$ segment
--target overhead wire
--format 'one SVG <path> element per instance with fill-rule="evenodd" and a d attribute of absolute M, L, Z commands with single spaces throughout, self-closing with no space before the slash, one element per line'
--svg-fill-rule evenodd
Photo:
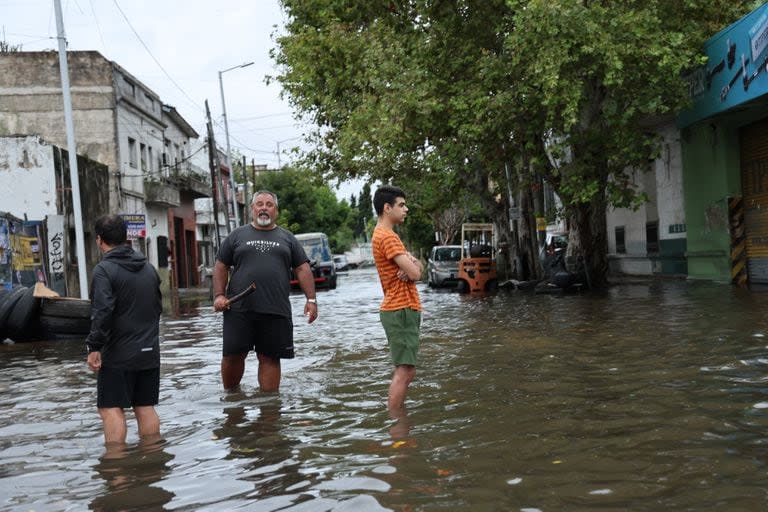
<path fill-rule="evenodd" d="M 117 0 L 112 0 L 120 13 L 138 40 L 153 60 L 165 75 L 171 82 L 199 111 L 203 111 L 202 107 L 186 93 L 182 87 L 176 82 L 157 59 L 135 29 L 126 15 L 120 6 Z"/>
<path fill-rule="evenodd" d="M 88 0 L 91 8 L 91 12 L 93 16 L 96 26 L 99 37 L 106 53 L 109 53 L 107 46 L 104 40 L 103 36 L 98 19 L 96 15 L 94 6 L 92 0 Z"/>

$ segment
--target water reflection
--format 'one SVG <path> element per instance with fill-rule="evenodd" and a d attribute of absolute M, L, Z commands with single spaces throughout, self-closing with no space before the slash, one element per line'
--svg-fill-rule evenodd
<path fill-rule="evenodd" d="M 174 457 L 165 450 L 165 441 L 143 442 L 134 448 L 129 448 L 125 445 L 111 445 L 99 459 L 98 463 L 94 468 L 98 475 L 105 483 L 105 491 L 94 499 L 90 504 L 90 509 L 97 511 L 134 510 L 165 510 L 165 505 L 170 502 L 174 494 L 164 489 L 159 483 L 170 470 L 168 464 Z"/>

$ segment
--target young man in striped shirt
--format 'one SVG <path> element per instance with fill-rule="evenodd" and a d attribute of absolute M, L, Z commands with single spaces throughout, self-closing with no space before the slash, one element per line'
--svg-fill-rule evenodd
<path fill-rule="evenodd" d="M 419 340 L 421 317 L 421 306 L 415 282 L 421 278 L 422 270 L 422 263 L 407 251 L 400 238 L 393 230 L 394 226 L 403 223 L 409 210 L 405 202 L 406 196 L 402 189 L 392 186 L 382 186 L 374 194 L 373 203 L 378 219 L 372 238 L 372 251 L 384 294 L 384 299 L 380 308 L 380 318 L 387 337 L 393 362 L 395 366 L 388 396 L 388 409 L 393 417 L 401 417 L 404 412 L 404 404 L 409 385 L 414 380 Z"/>

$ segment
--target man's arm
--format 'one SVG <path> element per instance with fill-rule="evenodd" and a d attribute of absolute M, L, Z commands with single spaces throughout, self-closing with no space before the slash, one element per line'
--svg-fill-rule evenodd
<path fill-rule="evenodd" d="M 304 310 L 304 314 L 309 318 L 308 323 L 312 323 L 318 316 L 318 309 L 317 305 L 314 278 L 309 262 L 304 262 L 293 270 L 299 283 L 300 287 L 307 299 Z"/>
<path fill-rule="evenodd" d="M 214 311 L 223 311 L 229 308 L 229 302 L 226 297 L 226 291 L 229 275 L 229 267 L 224 263 L 219 260 L 217 260 L 214 266 L 212 278 L 213 276 Z"/>
<path fill-rule="evenodd" d="M 86 345 L 88 352 L 87 364 L 92 370 L 97 371 L 101 368 L 101 351 L 106 343 L 112 324 L 115 302 L 115 298 L 112 292 L 112 286 L 106 273 L 102 266 L 97 266 L 93 272 L 91 311 L 91 328 L 86 340 Z"/>
<path fill-rule="evenodd" d="M 400 270 L 399 277 L 413 281 L 417 281 L 421 279 L 423 267 L 421 261 L 416 258 L 410 253 L 402 253 L 404 254 L 399 254 L 392 259 L 398 266 Z"/>

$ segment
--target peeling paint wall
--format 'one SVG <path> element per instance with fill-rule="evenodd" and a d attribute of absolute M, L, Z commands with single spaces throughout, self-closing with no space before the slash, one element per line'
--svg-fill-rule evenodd
<path fill-rule="evenodd" d="M 56 181 L 52 146 L 34 136 L 0 137 L 0 196 L 3 210 L 19 218 L 33 220 L 44 220 L 47 215 L 57 214 L 56 193 Z"/>

